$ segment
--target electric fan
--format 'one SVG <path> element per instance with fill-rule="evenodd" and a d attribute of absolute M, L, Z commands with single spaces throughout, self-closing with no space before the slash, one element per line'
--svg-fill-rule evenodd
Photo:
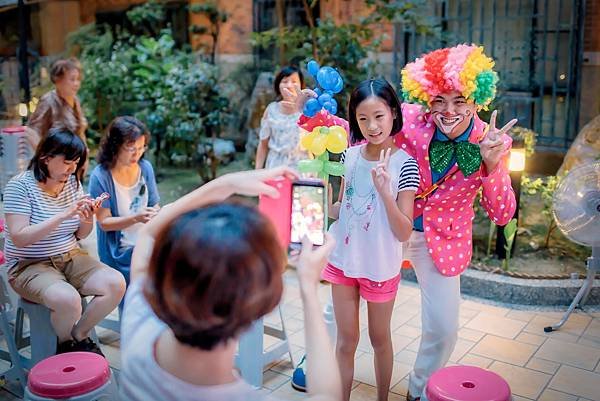
<path fill-rule="evenodd" d="M 587 260 L 587 275 L 583 285 L 579 290 L 561 321 L 552 326 L 545 327 L 544 332 L 551 332 L 560 328 L 567 320 L 574 309 L 583 306 L 592 289 L 596 273 L 600 268 L 600 160 L 582 165 L 570 171 L 561 181 L 553 196 L 553 215 L 559 229 L 571 240 L 579 244 L 592 247 L 592 255 Z"/>

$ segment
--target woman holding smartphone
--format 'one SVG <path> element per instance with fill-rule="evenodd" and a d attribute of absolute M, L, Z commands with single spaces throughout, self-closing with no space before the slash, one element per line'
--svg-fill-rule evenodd
<path fill-rule="evenodd" d="M 113 120 L 101 142 L 97 157 L 99 165 L 91 173 L 89 190 L 92 197 L 96 197 L 105 192 L 111 197 L 102 203 L 97 215 L 97 236 L 98 250 L 101 261 L 122 272 L 128 284 L 132 250 L 136 243 L 139 229 L 157 214 L 159 198 L 153 169 L 151 163 L 143 158 L 150 136 L 144 124 L 134 117 L 122 116 Z"/>
<path fill-rule="evenodd" d="M 60 129 L 52 129 L 41 141 L 27 171 L 15 177 L 7 184 L 4 195 L 4 211 L 6 218 L 6 237 L 5 250 L 7 262 L 9 283 L 20 296 L 29 301 L 43 305 L 49 309 L 51 322 L 58 338 L 57 353 L 76 351 L 86 351 L 102 354 L 100 347 L 89 338 L 91 329 L 97 324 L 119 304 L 125 292 L 125 283 L 122 275 L 89 255 L 79 247 L 78 240 L 88 236 L 93 226 L 93 215 L 98 211 L 93 201 L 84 195 L 80 181 L 81 173 L 87 157 L 87 149 L 82 139 L 73 133 Z M 94 296 L 82 314 L 81 296 Z"/>

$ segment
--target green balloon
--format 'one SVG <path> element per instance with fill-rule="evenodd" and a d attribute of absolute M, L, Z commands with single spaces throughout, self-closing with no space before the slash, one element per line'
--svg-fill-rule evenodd
<path fill-rule="evenodd" d="M 343 176 L 345 170 L 344 165 L 338 162 L 333 161 L 329 161 L 325 163 L 324 167 L 324 171 L 328 174 L 334 176 Z"/>
<path fill-rule="evenodd" d="M 303 173 L 320 173 L 323 168 L 323 163 L 321 160 L 315 159 L 309 159 L 305 160 L 302 160 L 298 162 L 298 170 Z"/>
<path fill-rule="evenodd" d="M 327 150 L 320 155 L 316 158 L 318 159 L 325 163 L 329 161 L 329 153 Z"/>

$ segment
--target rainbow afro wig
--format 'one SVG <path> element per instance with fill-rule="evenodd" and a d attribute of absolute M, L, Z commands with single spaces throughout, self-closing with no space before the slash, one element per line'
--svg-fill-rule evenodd
<path fill-rule="evenodd" d="M 410 103 L 419 103 L 425 106 L 429 106 L 432 99 L 439 94 L 457 91 L 461 93 L 467 101 L 473 102 L 485 110 L 496 94 L 496 86 L 498 79 L 497 73 L 493 71 L 494 61 L 483 53 L 483 47 L 472 45 L 461 44 L 454 47 L 439 49 L 426 54 L 405 66 L 402 72 L 402 89 L 404 100 Z"/>

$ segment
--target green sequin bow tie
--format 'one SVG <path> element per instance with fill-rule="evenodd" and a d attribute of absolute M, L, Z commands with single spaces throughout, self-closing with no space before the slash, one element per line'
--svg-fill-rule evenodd
<path fill-rule="evenodd" d="M 479 146 L 467 141 L 458 142 L 433 140 L 431 144 L 429 153 L 430 161 L 430 165 L 433 171 L 440 173 L 444 172 L 449 166 L 455 155 L 458 167 L 463 173 L 465 177 L 470 175 L 479 169 L 482 161 Z"/>

